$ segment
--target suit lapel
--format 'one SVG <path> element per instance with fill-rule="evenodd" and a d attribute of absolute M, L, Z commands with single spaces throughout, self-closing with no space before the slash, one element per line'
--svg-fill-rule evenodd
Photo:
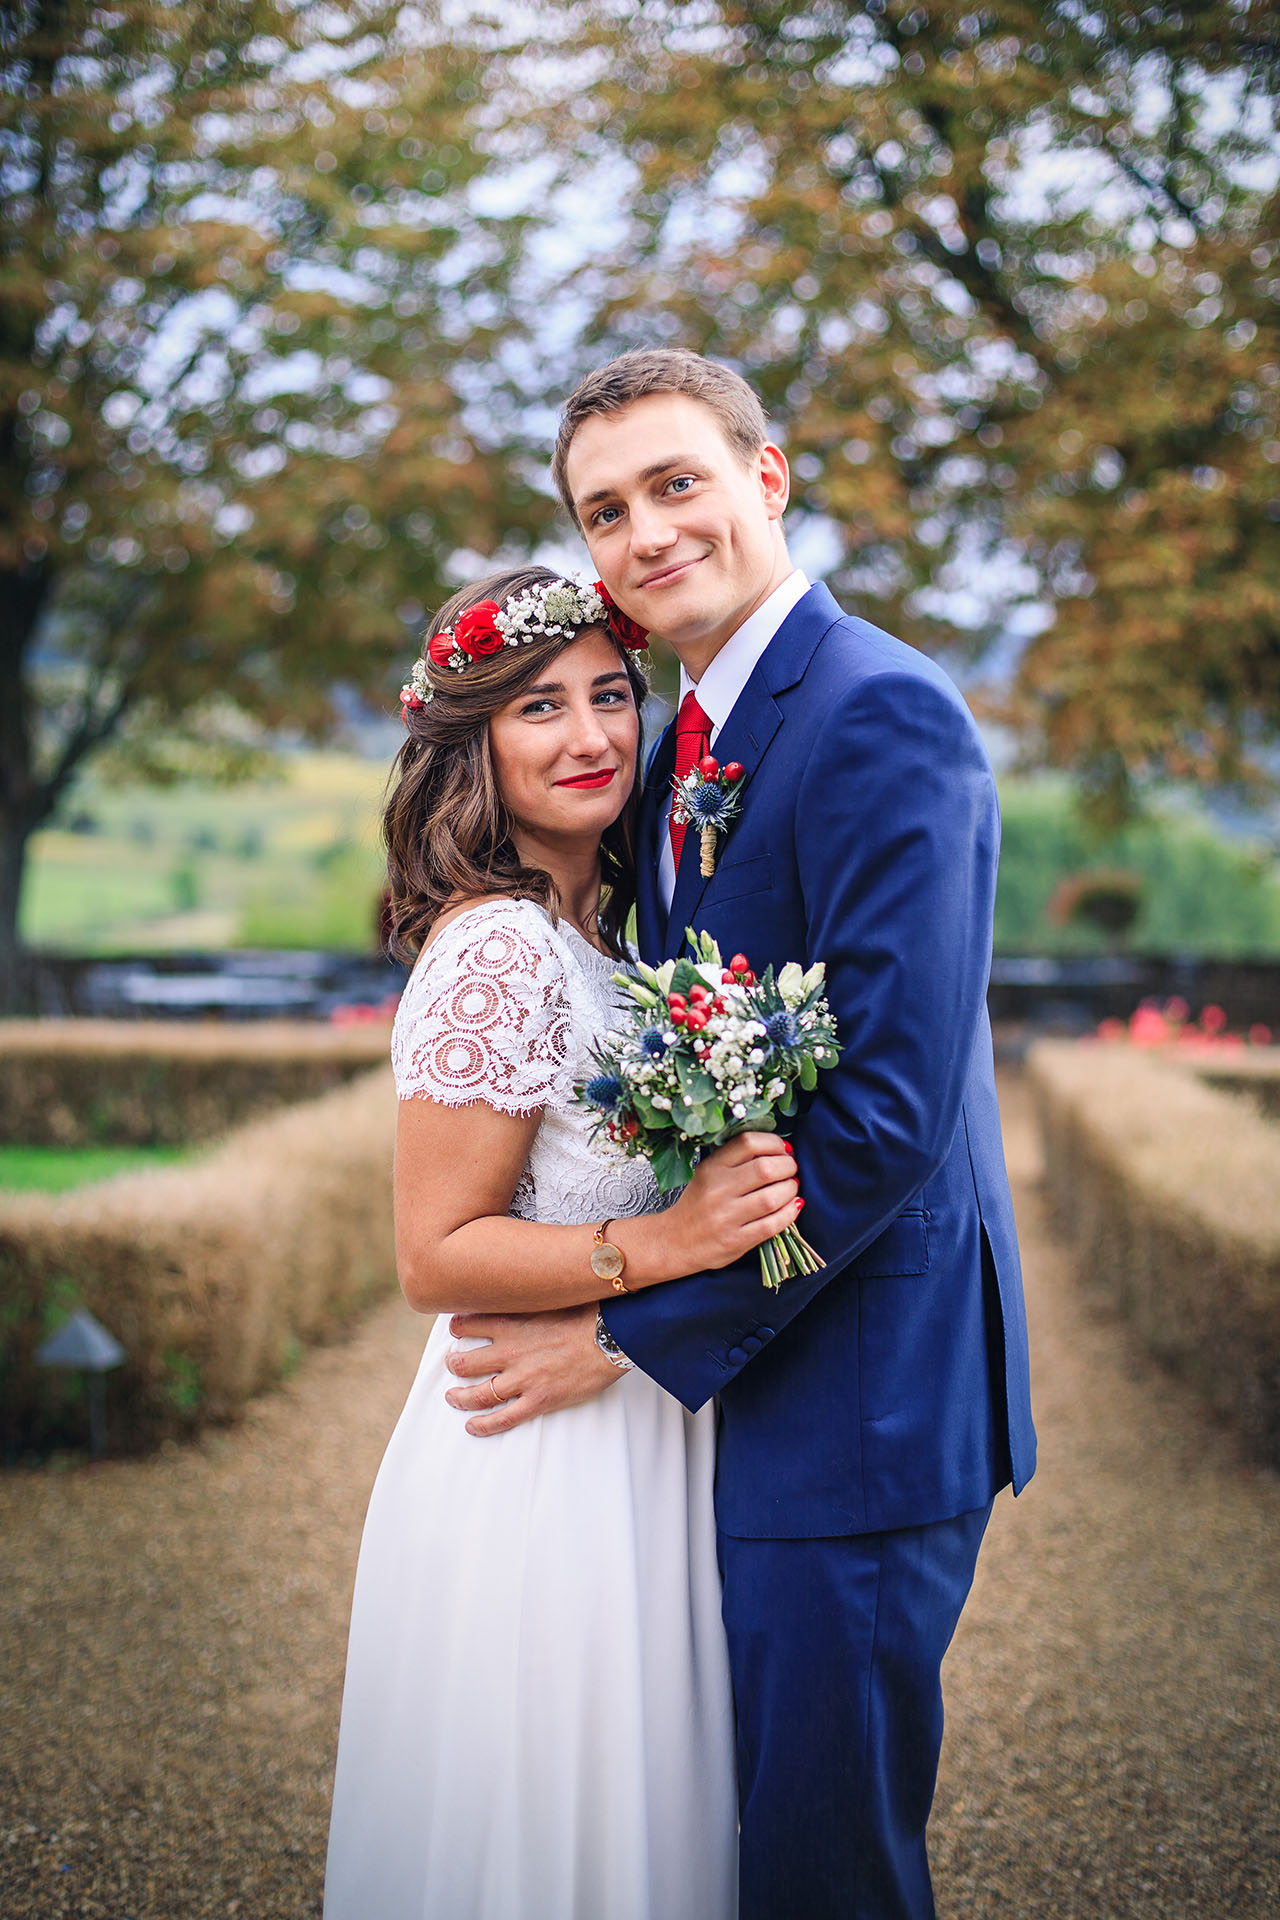
<path fill-rule="evenodd" d="M 757 666 L 717 738 L 715 754 L 722 766 L 736 760 L 744 767 L 744 777 L 738 789 L 743 810 L 750 805 L 749 793 L 752 779 L 782 720 L 782 715 Z M 685 930 L 693 921 L 709 882 L 702 874 L 698 836 L 692 828 L 686 833 L 666 933 L 665 948 L 668 954 L 678 951 L 683 944 Z M 734 822 L 718 843 L 717 856 L 730 843 L 738 822 Z"/>
<path fill-rule="evenodd" d="M 742 808 L 750 806 L 749 788 L 784 716 L 774 696 L 800 682 L 819 643 L 829 626 L 846 617 L 824 584 L 811 586 L 784 620 L 755 667 L 716 740 L 715 755 L 722 766 L 735 760 L 743 765 Z M 666 921 L 661 950 L 668 957 L 683 948 L 686 927 L 693 925 L 709 881 L 702 876 L 697 836 L 689 832 L 682 850 L 670 914 Z M 657 811 L 670 787 L 674 761 L 674 723 L 655 752 L 646 789 L 646 807 Z M 653 858 L 654 898 L 658 903 L 657 929 L 664 927 L 656 884 L 656 835 Z M 731 826 L 720 848 L 731 842 L 735 826 Z M 642 954 L 656 949 L 647 949 L 642 938 Z"/>
<path fill-rule="evenodd" d="M 642 959 L 656 963 L 661 957 L 661 945 L 667 917 L 661 899 L 658 877 L 658 863 L 663 802 L 670 787 L 675 751 L 675 728 L 673 720 L 659 738 L 649 762 L 642 798 L 638 830 L 637 861 L 637 944 Z"/>

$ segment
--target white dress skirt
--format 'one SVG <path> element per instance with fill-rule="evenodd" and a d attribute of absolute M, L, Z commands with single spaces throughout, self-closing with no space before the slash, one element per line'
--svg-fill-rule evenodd
<path fill-rule="evenodd" d="M 713 1409 L 693 1415 L 636 1369 L 592 1401 L 480 1440 L 447 1402 L 448 1315 L 440 1316 L 373 1487 L 360 1553 L 353 1603 L 325 1887 L 324 1920 L 731 1920 L 736 1912 L 736 1820 L 732 1709 L 715 1548 Z M 531 902 L 490 901 L 458 917 L 431 944 L 403 997 L 392 1048 L 399 1094 L 544 1114 L 511 1210 L 520 1217 L 574 1224 L 650 1211 L 662 1203 L 644 1163 L 605 1159 L 590 1145 L 588 1119 L 571 1104 L 572 1082 L 590 1072 L 586 1047 L 617 1018 L 614 964 Z"/>

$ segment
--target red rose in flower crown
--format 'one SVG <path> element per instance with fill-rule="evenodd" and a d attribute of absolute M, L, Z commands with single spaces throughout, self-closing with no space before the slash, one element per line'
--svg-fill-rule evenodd
<path fill-rule="evenodd" d="M 474 604 L 459 615 L 453 630 L 453 639 L 456 647 L 473 659 L 487 657 L 501 648 L 505 639 L 496 622 L 500 609 L 496 601 L 486 600 Z"/>
<path fill-rule="evenodd" d="M 428 654 L 432 663 L 439 667 L 449 667 L 455 644 L 453 631 L 447 628 L 431 637 L 428 648 Z"/>
<path fill-rule="evenodd" d="M 596 580 L 594 588 L 606 607 L 609 626 L 615 636 L 628 650 L 637 651 L 644 649 L 648 643 L 648 632 L 619 608 L 601 581 Z"/>

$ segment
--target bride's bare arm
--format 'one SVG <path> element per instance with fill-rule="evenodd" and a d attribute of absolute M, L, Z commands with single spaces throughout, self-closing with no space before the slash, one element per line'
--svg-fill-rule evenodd
<path fill-rule="evenodd" d="M 593 1226 L 559 1226 L 507 1218 L 507 1210 L 542 1116 L 499 1113 L 481 1101 L 454 1107 L 416 1096 L 399 1102 L 395 1161 L 395 1220 L 397 1267 L 404 1296 L 416 1310 L 536 1311 L 595 1302 L 607 1289 L 590 1268 Z M 631 1291 L 734 1262 L 798 1217 L 794 1161 L 776 1136 L 752 1132 L 707 1156 L 677 1203 L 663 1212 L 614 1220 L 608 1236 L 626 1255 L 625 1281 Z"/>

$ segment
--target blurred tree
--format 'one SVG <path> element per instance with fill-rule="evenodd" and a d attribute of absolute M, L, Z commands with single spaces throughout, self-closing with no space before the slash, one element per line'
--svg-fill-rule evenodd
<path fill-rule="evenodd" d="M 245 762 L 245 719 L 323 732 L 336 682 L 393 702 L 411 619 L 444 590 L 448 556 L 532 537 L 549 513 L 504 442 L 500 414 L 478 429 L 476 403 L 511 322 L 503 294 L 519 252 L 519 219 L 477 211 L 473 187 L 483 168 L 483 51 L 427 8 L 355 0 L 22 0 L 0 6 L 0 1011 L 19 1004 L 23 971 L 16 930 L 26 845 L 88 757 L 123 732 L 154 773 Z"/>
<path fill-rule="evenodd" d="M 1179 953 L 1262 960 L 1280 958 L 1280 880 L 1274 850 L 1224 833 L 1198 809 L 1159 801 L 1118 829 L 1102 834 L 1081 812 L 1079 797 L 1059 775 L 1001 781 L 1001 802 L 1004 825 L 995 918 L 996 949 L 1006 952 L 1063 952 L 1096 950 L 1106 943 L 1100 930 L 1072 909 L 1092 879 L 1113 892 L 1118 869 L 1122 892 L 1139 886 L 1138 910 L 1127 945 L 1147 954 Z"/>
<path fill-rule="evenodd" d="M 574 296 L 591 311 L 582 357 L 669 339 L 740 365 L 784 427 L 797 481 L 795 513 L 822 515 L 839 541 L 835 590 L 918 644 L 979 655 L 997 639 L 1008 670 L 1011 633 L 1027 639 L 1007 706 L 1034 756 L 1081 769 L 1101 810 L 1123 813 L 1133 778 L 1159 772 L 1232 780 L 1280 721 L 1280 279 L 1275 111 L 1280 89 L 1280 40 L 1269 0 L 1139 8 L 1126 0 L 870 1 L 866 4 L 594 3 L 543 9 L 578 54 L 559 93 L 544 85 L 546 122 L 601 182 Z"/>

